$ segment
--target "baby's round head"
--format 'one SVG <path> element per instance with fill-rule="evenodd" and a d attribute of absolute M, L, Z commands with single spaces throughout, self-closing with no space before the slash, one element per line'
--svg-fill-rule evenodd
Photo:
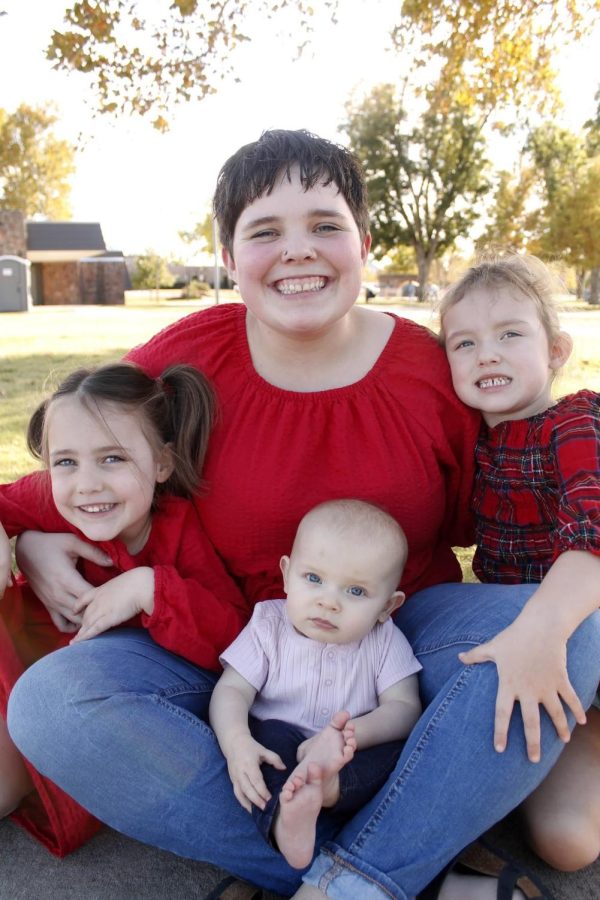
<path fill-rule="evenodd" d="M 298 528 L 290 556 L 282 557 L 281 563 L 287 600 L 288 616 L 296 631 L 318 641 L 329 643 L 349 643 L 361 640 L 378 623 L 382 623 L 404 602 L 404 594 L 397 589 L 407 555 L 407 543 L 403 531 L 395 520 L 382 509 L 360 500 L 342 499 L 320 504 L 304 516 Z"/>

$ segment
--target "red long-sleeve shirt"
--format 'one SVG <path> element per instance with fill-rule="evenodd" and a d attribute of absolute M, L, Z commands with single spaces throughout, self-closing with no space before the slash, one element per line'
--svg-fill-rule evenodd
<path fill-rule="evenodd" d="M 120 540 L 96 543 L 113 561 L 113 567 L 103 567 L 82 558 L 79 566 L 82 576 L 93 586 L 100 586 L 118 575 L 140 566 L 150 566 L 155 573 L 154 610 L 151 616 L 142 613 L 141 622 L 159 644 L 203 667 L 219 670 L 218 656 L 236 637 L 249 618 L 249 608 L 238 586 L 228 573 L 206 536 L 196 507 L 188 500 L 163 494 L 152 517 L 151 531 L 143 549 L 133 557 Z M 29 529 L 53 533 L 70 532 L 85 540 L 85 536 L 59 514 L 52 498 L 48 472 L 36 472 L 10 484 L 0 486 L 0 520 L 10 537 Z"/>

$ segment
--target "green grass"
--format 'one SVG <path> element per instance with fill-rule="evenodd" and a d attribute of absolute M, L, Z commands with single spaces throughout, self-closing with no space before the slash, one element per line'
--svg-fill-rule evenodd
<path fill-rule="evenodd" d="M 151 292 L 144 296 L 129 296 L 125 307 L 37 307 L 28 313 L 0 313 L 0 482 L 10 481 L 31 470 L 35 464 L 27 452 L 25 441 L 26 424 L 32 412 L 56 383 L 70 371 L 80 366 L 93 366 L 119 358 L 133 346 L 146 340 L 162 328 L 192 311 L 210 305 L 212 298 L 199 301 L 163 300 Z M 557 380 L 555 393 L 560 396 L 586 386 L 600 392 L 600 309 L 580 309 L 566 303 L 561 314 L 562 325 L 574 337 L 575 351 L 567 367 Z M 384 307 L 435 328 L 434 315 L 428 305 L 387 299 Z M 471 548 L 458 552 L 466 578 L 472 578 L 470 568 Z M 237 296 L 231 292 L 223 292 L 223 303 Z"/>

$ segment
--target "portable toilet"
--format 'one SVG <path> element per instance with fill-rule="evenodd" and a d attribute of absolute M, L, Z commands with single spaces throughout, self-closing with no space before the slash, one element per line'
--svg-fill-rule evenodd
<path fill-rule="evenodd" d="M 32 304 L 30 288 L 30 262 L 22 257 L 8 255 L 0 256 L 0 312 L 28 311 Z"/>

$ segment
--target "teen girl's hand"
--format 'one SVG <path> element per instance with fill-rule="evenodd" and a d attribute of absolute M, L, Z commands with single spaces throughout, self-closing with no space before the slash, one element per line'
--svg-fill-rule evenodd
<path fill-rule="evenodd" d="M 0 523 L 0 597 L 1 599 L 6 588 L 10 585 L 12 576 L 11 557 L 11 549 L 9 539 L 2 525 Z"/>
<path fill-rule="evenodd" d="M 132 618 L 142 612 L 151 615 L 154 609 L 154 570 L 150 567 L 138 567 L 116 577 L 99 587 L 91 589 L 84 593 L 74 606 L 74 613 L 81 616 L 81 627 L 70 643 L 82 641 L 93 637 Z"/>
<path fill-rule="evenodd" d="M 70 534 L 53 534 L 30 531 L 24 533 L 17 539 L 16 552 L 18 565 L 35 594 L 46 607 L 56 627 L 62 632 L 75 632 L 81 623 L 81 616 L 75 613 L 74 608 L 80 596 L 92 587 L 76 569 L 77 559 L 82 557 L 102 566 L 112 565 L 112 561 L 98 548 Z"/>
<path fill-rule="evenodd" d="M 226 756 L 229 775 L 232 783 L 235 797 L 249 813 L 253 804 L 263 810 L 271 795 L 264 781 L 260 768 L 261 763 L 267 763 L 280 770 L 285 770 L 285 766 L 279 755 L 260 744 L 249 733 L 239 736 L 229 750 Z"/>

